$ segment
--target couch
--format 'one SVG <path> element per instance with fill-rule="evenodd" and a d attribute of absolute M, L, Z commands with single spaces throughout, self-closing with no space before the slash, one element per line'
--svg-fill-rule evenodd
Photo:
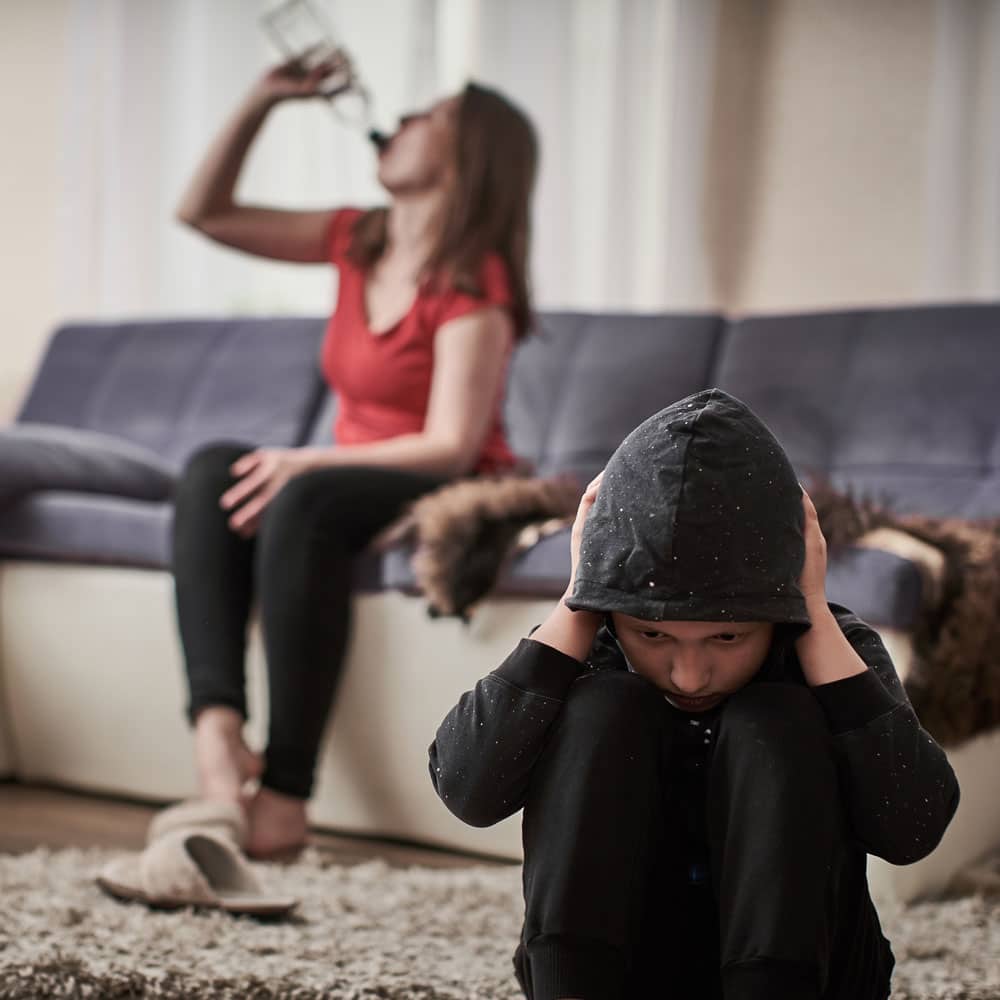
<path fill-rule="evenodd" d="M 542 474 L 569 472 L 587 482 L 631 427 L 673 399 L 714 384 L 746 401 L 772 427 L 801 475 L 891 500 L 897 509 L 935 515 L 1000 516 L 1000 304 L 971 304 L 729 318 L 719 315 L 542 314 L 539 333 L 519 348 L 512 366 L 506 417 L 513 445 Z M 0 506 L 0 775 L 163 802 L 189 794 L 194 788 L 169 572 L 170 503 L 46 489 Z M 515 561 L 469 622 L 428 619 L 403 549 L 363 556 L 356 568 L 355 621 L 345 676 L 323 755 L 311 815 L 315 825 L 515 858 L 521 849 L 517 816 L 485 831 L 462 826 L 436 799 L 427 776 L 426 748 L 447 708 L 545 615 L 569 575 L 568 541 L 564 533 L 546 538 Z M 177 468 L 204 442 L 227 439 L 277 445 L 329 442 L 334 407 L 316 372 L 322 319 L 254 318 L 66 325 L 53 335 L 16 422 L 81 428 L 125 438 Z M 1000 733 L 992 731 L 950 752 L 963 789 L 962 805 L 940 847 L 925 860 L 901 870 L 872 859 L 874 891 L 906 900 L 939 890 L 967 863 L 1000 845 L 1000 804 L 990 773 L 1000 765 Z M 880 629 L 903 672 L 910 654 L 906 638 L 921 609 L 922 567 L 894 553 L 858 545 L 830 562 L 828 593 Z M 261 740 L 265 701 L 260 638 L 254 629 L 249 648 L 251 740 Z"/>

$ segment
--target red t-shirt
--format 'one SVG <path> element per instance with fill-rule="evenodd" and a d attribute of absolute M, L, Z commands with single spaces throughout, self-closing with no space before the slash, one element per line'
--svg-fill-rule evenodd
<path fill-rule="evenodd" d="M 340 445 L 362 444 L 422 431 L 430 396 L 436 331 L 446 322 L 490 306 L 510 306 L 511 296 L 506 268 L 498 254 L 485 257 L 478 281 L 484 293 L 480 299 L 451 289 L 442 290 L 422 285 L 406 315 L 386 332 L 373 333 L 368 326 L 364 294 L 366 274 L 347 258 L 353 224 L 363 213 L 357 209 L 342 209 L 333 214 L 330 229 L 329 260 L 340 271 L 337 306 L 328 324 L 321 355 L 322 374 L 339 399 L 333 439 Z M 494 415 L 475 466 L 476 472 L 491 472 L 511 467 L 515 462 L 502 428 L 502 390 L 494 404 Z"/>

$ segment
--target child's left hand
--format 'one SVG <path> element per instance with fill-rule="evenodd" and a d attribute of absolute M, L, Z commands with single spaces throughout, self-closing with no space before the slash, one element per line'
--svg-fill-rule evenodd
<path fill-rule="evenodd" d="M 799 586 L 808 606 L 826 609 L 825 581 L 827 565 L 827 544 L 819 523 L 817 511 L 811 499 L 803 488 L 802 497 L 804 513 L 804 526 L 805 558 L 799 581 Z"/>

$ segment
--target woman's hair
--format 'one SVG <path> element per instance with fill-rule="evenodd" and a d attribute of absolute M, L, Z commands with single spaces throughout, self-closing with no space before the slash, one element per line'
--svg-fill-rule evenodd
<path fill-rule="evenodd" d="M 497 253 L 505 265 L 511 288 L 511 311 L 518 338 L 529 330 L 532 315 L 528 263 L 530 244 L 530 203 L 538 161 L 538 144 L 534 127 L 525 114 L 497 92 L 470 82 L 461 93 L 456 130 L 456 182 L 444 214 L 441 236 L 425 264 L 424 272 L 467 294 L 480 295 L 479 271 L 486 254 Z M 355 225 L 348 256 L 358 267 L 366 268 L 375 263 L 385 248 L 387 236 L 387 209 L 381 208 L 366 212 Z"/>

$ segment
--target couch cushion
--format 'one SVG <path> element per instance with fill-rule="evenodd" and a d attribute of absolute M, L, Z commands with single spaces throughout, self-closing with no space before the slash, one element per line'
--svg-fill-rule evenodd
<path fill-rule="evenodd" d="M 584 484 L 597 473 L 625 435 L 642 421 L 668 404 L 706 386 L 723 321 L 715 315 L 655 315 L 551 313 L 539 316 L 540 330 L 518 348 L 512 363 L 505 414 L 509 438 L 515 454 L 532 461 L 539 473 L 570 472 Z"/>
<path fill-rule="evenodd" d="M 322 318 L 284 318 L 106 323 L 64 326 L 54 334 L 18 421 L 57 424 L 116 435 L 150 449 L 177 468 L 200 445 L 220 439 L 235 439 L 275 446 L 301 444 L 311 426 L 323 392 L 317 360 L 324 327 Z"/>
<path fill-rule="evenodd" d="M 150 500 L 165 500 L 170 494 L 174 479 L 173 469 L 155 454 L 137 445 L 112 436 L 49 424 L 16 424 L 0 430 L 0 505 L 26 493 L 46 489 L 69 490 Z"/>
<path fill-rule="evenodd" d="M 0 553 L 4 559 L 37 559 L 78 563 L 163 568 L 169 564 L 172 506 L 166 502 L 159 503 L 119 497 L 91 495 L 72 492 L 47 491 L 26 496 L 4 507 L 0 519 Z"/>
<path fill-rule="evenodd" d="M 900 512 L 977 517 L 1000 516 L 1000 406 L 1000 305 L 964 305 L 748 318 L 728 326 L 715 376 L 718 384 L 753 407 L 781 441 L 801 476 L 827 476 L 836 487 L 887 501 Z"/>
<path fill-rule="evenodd" d="M 54 490 L 22 497 L 4 506 L 0 520 L 0 557 L 7 559 L 32 559 L 83 564 L 128 566 L 152 569 L 169 569 L 171 559 L 172 505 L 111 496 L 102 496 Z M 356 590 L 366 592 L 384 589 L 385 566 L 381 554 L 365 553 L 356 561 L 354 579 Z"/>

